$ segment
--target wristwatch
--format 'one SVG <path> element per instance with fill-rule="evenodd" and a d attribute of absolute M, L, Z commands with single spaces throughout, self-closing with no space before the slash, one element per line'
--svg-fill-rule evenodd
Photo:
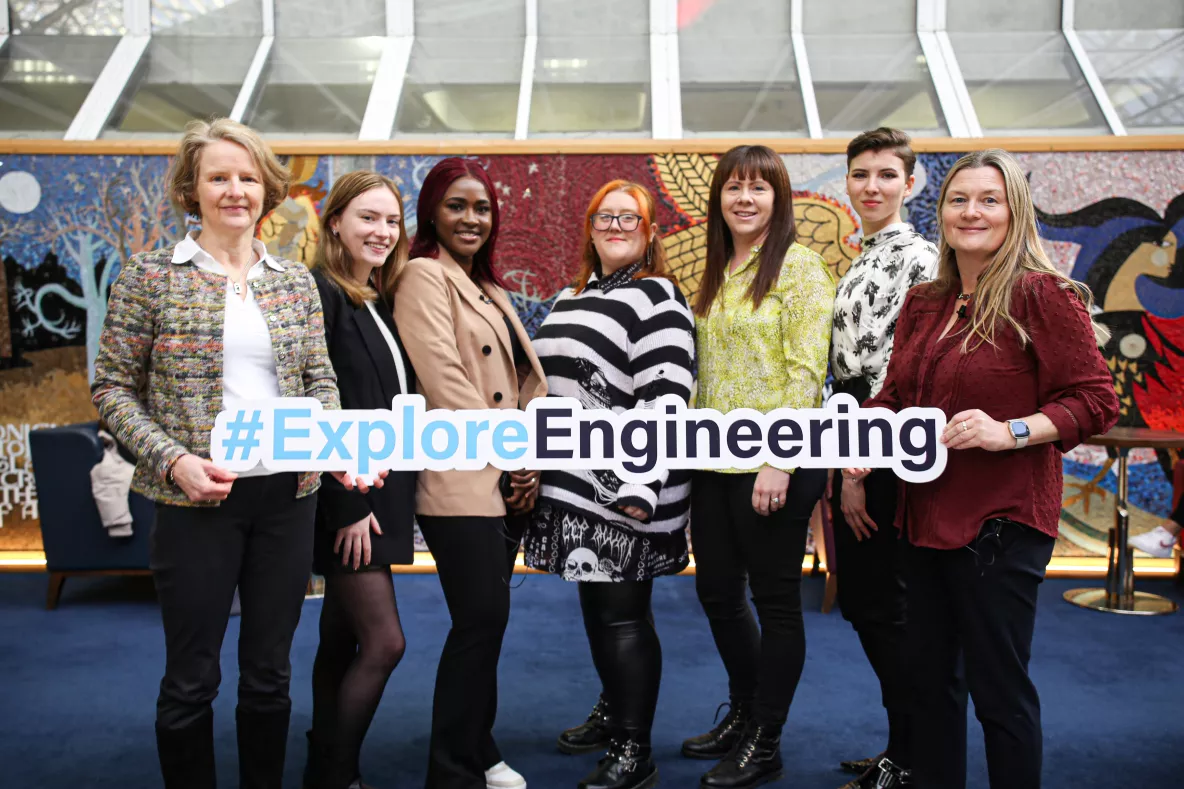
<path fill-rule="evenodd" d="M 1016 441 L 1015 449 L 1020 449 L 1024 448 L 1028 441 L 1031 434 L 1030 429 L 1024 420 L 1009 420 L 1007 423 L 1009 431 Z"/>

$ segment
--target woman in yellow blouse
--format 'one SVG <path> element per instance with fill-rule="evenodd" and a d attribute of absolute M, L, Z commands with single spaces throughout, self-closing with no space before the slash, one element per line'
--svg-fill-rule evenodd
<path fill-rule="evenodd" d="M 682 743 L 685 757 L 722 760 L 702 778 L 702 787 L 753 787 L 781 775 L 780 736 L 804 664 L 805 640 L 800 597 L 801 569 L 809 518 L 825 487 L 825 469 L 797 469 L 791 474 L 768 466 L 758 470 L 697 471 L 693 477 L 691 526 L 698 594 L 729 677 L 730 710 L 712 731 Z M 796 242 L 790 179 L 781 158 L 765 146 L 737 146 L 724 155 L 717 166 L 709 193 L 707 262 L 695 303 L 699 368 L 697 407 L 727 412 L 737 409 L 819 408 L 827 365 L 836 284 L 822 256 Z M 760 624 L 753 617 L 745 595 L 750 585 Z"/>

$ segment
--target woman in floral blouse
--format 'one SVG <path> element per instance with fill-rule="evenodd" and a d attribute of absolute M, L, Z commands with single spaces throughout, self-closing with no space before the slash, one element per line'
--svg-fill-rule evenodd
<path fill-rule="evenodd" d="M 733 470 L 695 472 L 692 485 L 692 540 L 697 564 L 696 587 L 729 677 L 730 711 L 723 721 L 708 733 L 683 742 L 683 754 L 691 758 L 723 759 L 702 778 L 703 787 L 751 787 L 781 775 L 780 736 L 805 660 L 805 640 L 800 597 L 801 565 L 810 515 L 825 487 L 826 471 L 800 468 L 791 473 L 767 466 L 756 472 Z M 736 409 L 816 408 L 821 404 L 836 287 L 823 257 L 796 242 L 790 179 L 781 158 L 765 146 L 738 146 L 724 155 L 717 166 L 710 189 L 707 262 L 695 303 L 699 364 L 697 406 L 726 413 Z M 760 623 L 754 620 L 745 595 L 750 585 Z"/>
<path fill-rule="evenodd" d="M 906 133 L 895 129 L 881 128 L 858 135 L 847 147 L 847 192 L 863 226 L 862 251 L 840 281 L 835 302 L 831 363 L 835 393 L 847 393 L 860 402 L 879 393 L 887 373 L 900 308 L 910 287 L 936 277 L 938 248 L 901 219 L 904 200 L 913 191 L 915 156 Z M 892 469 L 877 469 L 864 480 L 846 479 L 833 487 L 832 504 L 836 566 L 842 569 L 838 592 L 842 614 L 852 625 L 879 680 L 889 725 L 888 747 L 880 756 L 842 764 L 861 775 L 842 789 L 897 785 L 906 779 L 910 760 L 905 623 L 904 544 L 895 526 L 898 480 Z"/>

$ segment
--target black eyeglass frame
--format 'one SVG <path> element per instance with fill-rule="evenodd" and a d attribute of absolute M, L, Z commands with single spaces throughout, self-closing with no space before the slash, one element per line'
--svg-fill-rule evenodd
<path fill-rule="evenodd" d="M 638 228 L 643 217 L 633 213 L 624 213 L 619 215 L 615 215 L 606 213 L 594 213 L 591 217 L 591 221 L 593 229 L 602 232 L 609 230 L 615 220 L 622 232 L 633 232 Z M 629 220 L 630 227 L 626 227 L 626 220 Z"/>

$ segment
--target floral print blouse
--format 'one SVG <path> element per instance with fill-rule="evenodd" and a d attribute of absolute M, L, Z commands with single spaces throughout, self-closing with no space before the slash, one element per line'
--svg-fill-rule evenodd
<path fill-rule="evenodd" d="M 754 248 L 745 263 L 734 272 L 727 274 L 709 314 L 696 320 L 699 371 L 696 407 L 727 412 L 741 408 L 752 408 L 764 413 L 779 408 L 814 408 L 820 406 L 826 376 L 836 282 L 822 256 L 797 242 L 788 250 L 779 277 L 758 308 L 754 310 L 748 291 L 758 269 L 759 246 Z"/>

